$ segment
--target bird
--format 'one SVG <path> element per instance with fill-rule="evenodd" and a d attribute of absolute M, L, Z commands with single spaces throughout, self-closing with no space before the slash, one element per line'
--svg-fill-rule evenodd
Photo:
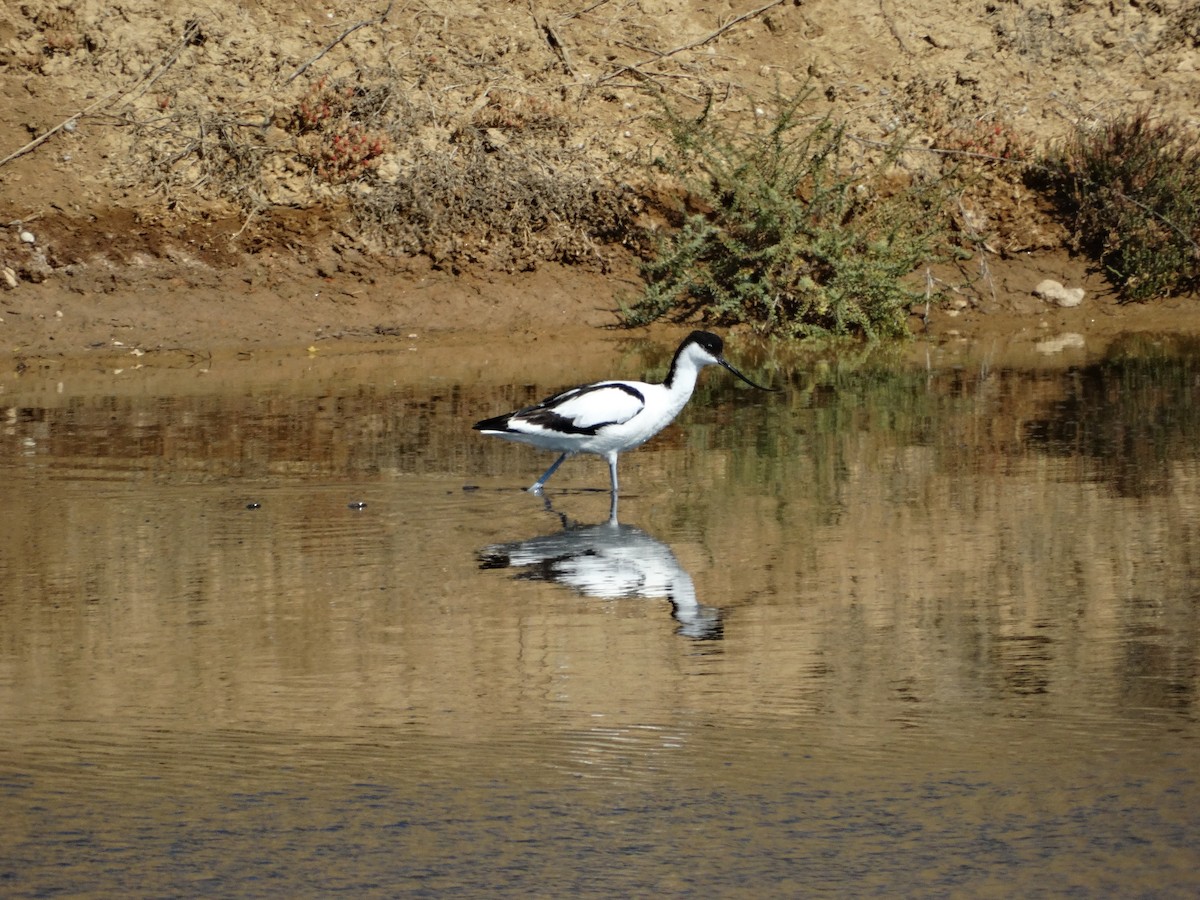
<path fill-rule="evenodd" d="M 697 330 L 688 335 L 677 348 L 663 383 L 617 380 L 607 380 L 570 388 L 531 406 L 474 423 L 473 429 L 489 435 L 562 454 L 527 490 L 537 495 L 563 462 L 578 453 L 592 453 L 603 457 L 608 461 L 613 499 L 618 493 L 617 455 L 640 445 L 666 427 L 686 405 L 694 390 L 700 370 L 711 365 L 720 365 L 751 386 L 764 391 L 776 390 L 752 382 L 725 359 L 723 339 L 710 332 Z"/>

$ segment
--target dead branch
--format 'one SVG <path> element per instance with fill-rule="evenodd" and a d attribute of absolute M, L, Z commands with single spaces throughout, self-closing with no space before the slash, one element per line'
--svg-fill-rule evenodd
<path fill-rule="evenodd" d="M 607 0 L 597 0 L 588 6 L 576 12 L 566 14 L 562 17 L 564 21 L 572 18 L 576 18 L 589 12 L 609 1 Z"/>
<path fill-rule="evenodd" d="M 598 83 L 603 83 L 626 72 L 631 72 L 646 75 L 640 72 L 641 67 L 661 60 L 681 52 L 702 46 L 714 40 L 724 33 L 740 23 L 750 20 L 775 7 L 781 5 L 786 0 L 774 0 L 758 8 L 735 17 L 715 31 L 699 39 L 658 54 L 656 56 L 631 65 L 623 65 L 599 79 Z"/>
<path fill-rule="evenodd" d="M 880 13 L 888 27 L 890 32 L 902 51 L 909 56 L 913 55 L 913 51 L 908 45 L 900 32 L 890 8 L 890 3 L 886 0 L 879 0 Z"/>
<path fill-rule="evenodd" d="M 566 74 L 574 76 L 575 74 L 568 57 L 566 46 L 557 35 L 547 18 L 538 15 L 534 0 L 528 0 L 529 11 L 538 29 L 558 58 Z"/>
<path fill-rule="evenodd" d="M 299 67 L 283 82 L 284 87 L 302 74 L 310 67 L 322 58 L 336 46 L 352 34 L 362 28 L 372 25 L 380 25 L 386 22 L 394 4 L 394 0 L 391 1 L 380 15 L 371 19 L 360 21 L 349 27 L 317 54 Z"/>
<path fill-rule="evenodd" d="M 0 160 L 1 167 L 38 147 L 52 136 L 85 116 L 119 98 L 131 93 L 140 87 L 147 88 L 161 77 L 176 61 L 184 48 L 192 43 L 200 29 L 200 22 L 192 21 L 185 30 L 179 42 L 164 58 L 161 62 L 132 84 L 126 87 L 115 89 L 81 110 L 77 112 L 17 150 Z"/>

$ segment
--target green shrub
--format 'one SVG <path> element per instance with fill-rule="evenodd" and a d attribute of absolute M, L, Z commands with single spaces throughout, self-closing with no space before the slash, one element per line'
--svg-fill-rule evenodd
<path fill-rule="evenodd" d="M 1126 301 L 1140 301 L 1194 289 L 1200 284 L 1200 149 L 1194 136 L 1172 121 L 1152 121 L 1147 111 L 1139 111 L 1118 119 L 1098 130 L 1080 130 L 1061 152 L 1046 162 L 1057 190 L 1059 202 L 1072 224 L 1076 246 L 1099 261 Z"/>
<path fill-rule="evenodd" d="M 661 121 L 671 141 L 669 154 L 656 163 L 684 190 L 679 230 L 658 239 L 655 256 L 642 267 L 647 286 L 642 296 L 622 309 L 626 323 L 639 326 L 663 317 L 701 319 L 719 325 L 750 323 L 759 331 L 793 336 L 859 334 L 874 337 L 904 333 L 908 308 L 917 296 L 902 280 L 929 258 L 937 227 L 929 196 L 914 187 L 888 182 L 895 152 L 853 174 L 844 128 L 827 118 L 811 121 L 800 116 L 808 90 L 789 98 L 778 98 L 773 116 L 756 115 L 756 124 L 745 132 L 707 119 L 689 120 L 667 107 Z"/>

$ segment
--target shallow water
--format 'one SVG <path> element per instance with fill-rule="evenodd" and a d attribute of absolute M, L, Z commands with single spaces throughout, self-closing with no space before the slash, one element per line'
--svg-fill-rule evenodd
<path fill-rule="evenodd" d="M 6 375 L 0 395 L 0 797 L 0 892 L 7 896 L 225 896 L 566 895 L 1195 895 L 1199 880 L 1200 499 L 1200 348 L 1141 339 L 1054 369 L 952 359 L 932 349 L 923 361 L 747 361 L 747 374 L 788 388 L 758 395 L 713 369 L 676 426 L 621 461 L 620 525 L 610 525 L 604 462 L 572 459 L 552 479 L 546 503 L 522 492 L 552 457 L 475 434 L 469 424 L 565 385 L 561 371 L 529 372 L 529 384 L 475 363 L 430 366 L 419 351 L 298 359 L 182 360 L 178 369 Z M 662 371 L 671 348 L 614 344 L 609 365 L 579 378 Z"/>

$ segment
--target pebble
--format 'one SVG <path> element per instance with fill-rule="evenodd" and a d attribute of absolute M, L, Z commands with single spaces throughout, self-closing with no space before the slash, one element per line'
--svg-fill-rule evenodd
<path fill-rule="evenodd" d="M 1034 295 L 1044 300 L 1055 304 L 1061 307 L 1074 307 L 1081 304 L 1085 293 L 1083 288 L 1065 288 L 1060 282 L 1050 279 L 1045 279 L 1037 284 L 1033 291 Z"/>
<path fill-rule="evenodd" d="M 19 236 L 20 240 L 25 243 L 30 244 L 36 243 L 36 237 L 32 232 L 26 231 L 20 231 Z"/>

